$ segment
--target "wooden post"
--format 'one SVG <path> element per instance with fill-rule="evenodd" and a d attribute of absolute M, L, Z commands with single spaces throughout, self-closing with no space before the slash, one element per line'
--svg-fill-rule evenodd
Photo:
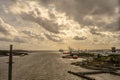
<path fill-rule="evenodd" d="M 10 49 L 9 56 L 9 60 L 8 73 L 8 80 L 12 80 L 12 54 L 13 52 L 12 51 L 13 45 L 10 45 Z"/>

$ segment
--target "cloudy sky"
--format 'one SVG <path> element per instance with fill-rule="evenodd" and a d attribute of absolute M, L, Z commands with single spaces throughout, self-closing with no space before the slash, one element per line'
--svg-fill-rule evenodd
<path fill-rule="evenodd" d="M 13 44 L 15 49 L 28 49 L 33 50 L 50 49 L 54 50 L 55 49 L 61 49 L 59 48 L 66 49 L 70 46 L 76 49 L 99 49 L 110 48 L 113 46 L 117 46 L 115 47 L 120 48 L 120 24 L 119 26 L 120 20 L 119 21 L 120 16 L 119 11 L 120 7 L 119 4 L 119 0 L 0 0 L 0 49 L 8 49 L 9 45 L 9 44 Z"/>

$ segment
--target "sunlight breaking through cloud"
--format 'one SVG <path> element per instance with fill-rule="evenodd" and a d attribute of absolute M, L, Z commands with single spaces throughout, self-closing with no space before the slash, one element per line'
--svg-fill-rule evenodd
<path fill-rule="evenodd" d="M 118 0 L 108 0 L 110 1 L 98 0 L 70 0 L 5 0 L 1 0 L 0 7 L 1 12 L 0 15 L 0 41 L 13 42 L 17 42 L 17 43 L 21 42 L 25 43 L 22 45 L 26 45 L 26 49 L 30 44 L 37 46 L 38 43 L 41 48 L 47 42 L 51 45 L 56 45 L 52 47 L 59 48 L 60 45 L 66 47 L 70 45 L 71 45 L 75 47 L 84 46 L 85 44 L 86 48 L 90 48 L 90 45 L 96 46 L 96 44 L 98 45 L 103 44 L 106 46 L 111 47 L 109 46 L 115 45 L 119 47 L 117 43 L 120 43 L 119 38 L 120 34 L 119 17 L 120 19 Z M 47 47 L 50 45 L 45 45 Z M 59 45 L 58 47 L 54 47 L 58 45 Z M 7 38 L 4 36 L 8 36 Z"/>

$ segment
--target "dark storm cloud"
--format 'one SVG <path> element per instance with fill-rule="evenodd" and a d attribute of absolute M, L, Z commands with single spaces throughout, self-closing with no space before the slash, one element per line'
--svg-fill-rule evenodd
<path fill-rule="evenodd" d="M 118 25 L 119 21 L 117 20 L 112 21 L 114 22 L 109 23 L 109 24 L 104 21 L 104 17 L 112 17 L 114 18 L 117 13 L 115 13 L 115 9 L 119 7 L 118 0 L 36 0 L 34 1 L 38 1 L 40 5 L 42 5 L 47 8 L 49 12 L 48 11 L 49 17 L 52 19 L 55 19 L 55 15 L 50 13 L 49 13 L 50 12 L 50 8 L 49 8 L 51 4 L 56 5 L 52 7 L 55 7 L 55 10 L 59 12 L 66 13 L 67 16 L 71 16 L 75 21 L 79 22 L 79 23 L 83 29 L 85 25 L 86 26 L 89 28 L 92 26 L 96 26 L 100 29 L 99 30 L 99 32 L 97 32 L 95 31 L 91 31 L 91 33 L 98 35 L 102 34 L 100 32 L 99 34 L 100 30 L 101 31 L 119 31 L 119 28 L 120 26 Z M 40 16 L 38 17 L 41 13 L 41 12 L 38 7 L 34 7 L 36 8 L 32 11 L 27 13 L 24 13 L 21 15 L 24 20 L 28 20 L 32 22 L 34 22 L 38 24 L 46 30 L 53 33 L 58 34 L 60 29 L 60 26 L 56 23 L 54 23 L 54 21 L 40 17 Z M 93 17 L 93 19 L 85 19 L 86 16 L 90 16 L 89 15 Z M 37 15 L 37 17 L 36 18 L 35 12 Z"/>
<path fill-rule="evenodd" d="M 80 15 L 93 14 L 95 15 L 98 14 L 96 15 L 101 14 L 113 14 L 114 12 L 114 7 L 115 9 L 117 5 L 118 7 L 118 0 L 39 0 L 41 4 L 42 4 L 48 7 L 47 5 L 50 4 L 55 4 L 57 9 L 61 11 L 66 12 L 68 14 L 73 16 L 79 20 L 80 17 L 83 17 Z"/>
<path fill-rule="evenodd" d="M 103 21 L 98 21 L 101 19 L 99 18 L 104 18 L 104 16 L 110 17 L 114 16 L 112 17 L 115 18 L 113 17 L 119 13 L 115 13 L 115 9 L 119 7 L 119 3 L 120 1 L 118 0 L 39 0 L 40 4 L 44 5 L 45 7 L 49 7 L 48 5 L 50 4 L 54 4 L 56 8 L 57 11 L 60 11 L 65 13 L 69 16 L 72 16 L 76 22 L 77 20 L 81 25 L 82 27 L 87 26 L 92 26 L 96 25 L 98 27 L 102 29 L 100 30 L 107 31 L 117 31 L 119 30 L 119 26 L 115 26 L 113 23 L 112 27 L 108 28 L 107 27 L 107 26 L 111 26 L 110 25 Z M 83 19 L 87 16 L 85 15 L 90 15 L 94 17 L 96 18 L 93 20 L 85 20 Z"/>
<path fill-rule="evenodd" d="M 99 30 L 94 28 L 90 28 L 90 33 L 94 35 L 101 36 L 106 36 L 104 35 L 103 34 L 99 32 Z"/>
<path fill-rule="evenodd" d="M 37 18 L 31 15 L 32 14 L 27 14 L 25 13 L 21 15 L 24 20 L 28 20 L 34 22 L 38 24 L 46 30 L 53 33 L 57 33 L 55 34 L 59 33 L 59 26 L 57 24 L 52 22 L 52 21 L 46 19 L 42 19 L 42 17 L 37 17 Z"/>
<path fill-rule="evenodd" d="M 4 15 L 2 16 L 6 15 L 5 16 L 9 17 L 8 14 L 7 16 L 8 12 L 10 16 L 11 14 L 12 13 L 9 13 L 9 7 L 15 3 L 15 1 L 13 0 L 0 0 L 0 15 Z"/>
<path fill-rule="evenodd" d="M 83 37 L 77 36 L 76 36 L 72 39 L 77 40 L 86 40 L 87 38 L 88 37 L 82 36 Z"/>
<path fill-rule="evenodd" d="M 61 27 L 61 26 L 56 23 L 55 24 L 55 20 L 57 20 L 56 15 L 54 14 L 54 10 L 58 13 L 66 13 L 65 16 L 68 17 L 72 17 L 75 21 L 79 23 L 81 28 L 85 28 L 89 30 L 90 33 L 97 36 L 101 36 L 101 37 L 105 36 L 104 32 L 116 32 L 120 30 L 119 22 L 118 18 L 115 17 L 118 16 L 118 13 L 114 11 L 119 7 L 118 2 L 118 0 L 35 0 L 40 2 L 38 3 L 40 4 L 35 4 L 38 6 L 30 5 L 34 8 L 33 9 L 26 11 L 24 11 L 20 14 L 18 15 L 22 16 L 23 19 L 26 20 L 37 23 L 38 24 L 48 32 L 51 33 L 49 34 L 44 34 L 46 38 L 53 41 L 58 42 L 62 41 L 59 36 L 50 35 L 52 33 L 56 35 L 60 33 Z M 49 11 L 47 12 L 46 12 L 50 18 L 51 19 L 47 19 L 46 17 L 46 13 L 45 15 L 42 15 L 42 12 L 44 12 L 44 10 L 42 11 L 39 9 L 45 9 Z M 87 38 L 85 37 L 76 36 L 72 39 L 79 40 L 84 40 Z M 28 33 L 24 33 L 27 34 L 30 36 L 32 36 L 37 37 L 34 35 L 32 35 Z M 25 5 L 29 7 L 30 3 L 29 5 Z M 96 29 L 92 28 L 95 27 L 96 27 Z M 65 29 L 64 27 L 61 28 Z"/>
<path fill-rule="evenodd" d="M 115 21 L 109 24 L 105 27 L 106 30 L 115 32 L 116 31 L 120 31 L 120 20 L 115 20 Z"/>
<path fill-rule="evenodd" d="M 103 35 L 103 30 L 101 28 L 97 28 L 97 29 L 93 27 L 90 27 L 92 28 L 88 28 L 90 29 L 90 33 L 93 35 L 104 37 L 108 35 L 104 34 Z"/>
<path fill-rule="evenodd" d="M 59 37 L 57 36 L 44 33 L 44 34 L 46 37 L 48 39 L 55 42 L 62 42 L 63 40 Z"/>
<path fill-rule="evenodd" d="M 101 36 L 103 35 L 99 32 L 90 30 L 92 31 L 89 31 L 94 35 L 101 35 Z"/>

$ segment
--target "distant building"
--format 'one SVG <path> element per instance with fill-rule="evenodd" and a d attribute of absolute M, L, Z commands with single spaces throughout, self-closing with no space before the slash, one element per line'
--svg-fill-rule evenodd
<path fill-rule="evenodd" d="M 113 53 L 116 52 L 116 47 L 113 47 L 111 48 Z"/>
<path fill-rule="evenodd" d="M 59 49 L 59 52 L 63 52 L 64 50 L 63 49 Z"/>

